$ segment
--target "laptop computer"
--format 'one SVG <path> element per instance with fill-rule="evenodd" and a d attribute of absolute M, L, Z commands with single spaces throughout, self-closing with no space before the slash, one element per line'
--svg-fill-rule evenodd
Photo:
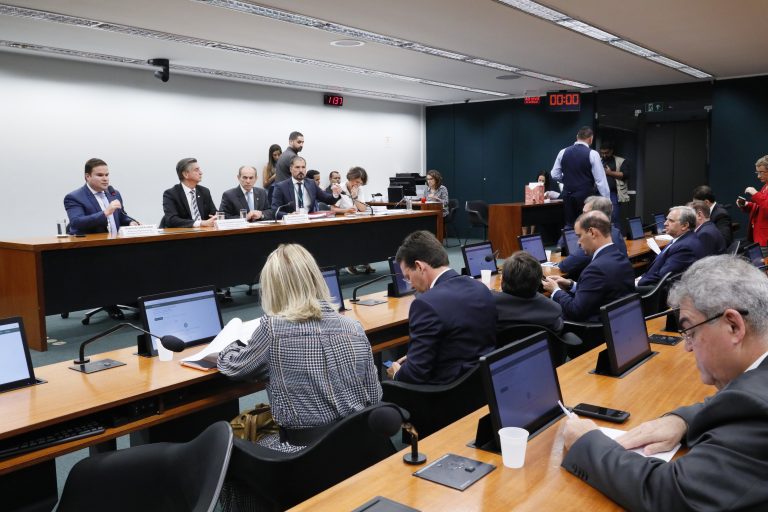
<path fill-rule="evenodd" d="M 498 452 L 500 448 L 498 430 L 504 427 L 520 427 L 529 431 L 529 440 L 564 415 L 557 402 L 562 399 L 559 383 L 551 355 L 547 334 L 542 331 L 507 345 L 480 358 L 482 378 L 490 412 L 488 416 L 480 420 L 475 447 Z"/>
<path fill-rule="evenodd" d="M 743 254 L 755 267 L 760 268 L 765 267 L 764 259 L 761 248 L 757 243 L 753 243 L 743 248 Z"/>
<path fill-rule="evenodd" d="M 546 263 L 548 260 L 542 238 L 540 234 L 533 234 L 531 235 L 524 235 L 518 236 L 519 243 L 522 250 L 529 253 L 541 263 Z"/>
<path fill-rule="evenodd" d="M 471 277 L 476 278 L 481 277 L 481 270 L 491 270 L 492 275 L 498 273 L 498 267 L 491 242 L 481 242 L 479 243 L 465 245 L 461 248 L 466 270 Z"/>
<path fill-rule="evenodd" d="M 622 377 L 657 353 L 651 350 L 645 319 L 643 315 L 641 302 L 639 294 L 633 294 L 600 307 L 600 312 L 607 348 L 600 352 L 594 373 L 616 377 Z"/>
<path fill-rule="evenodd" d="M 210 342 L 223 329 L 223 324 L 218 300 L 213 286 L 196 288 L 140 297 L 138 301 L 140 313 L 144 329 L 158 336 L 173 335 L 185 342 L 186 348 Z M 157 355 L 157 349 L 158 339 L 152 337 L 146 345 L 150 355 Z"/>
<path fill-rule="evenodd" d="M 578 242 L 578 237 L 576 234 L 574 229 L 562 229 L 562 235 L 565 242 L 566 255 L 571 255 L 578 251 L 579 247 Z"/>
<path fill-rule="evenodd" d="M 644 238 L 645 234 L 643 228 L 642 219 L 639 217 L 634 217 L 627 219 L 628 227 L 629 225 L 628 238 L 631 240 L 635 240 L 639 239 Z"/>
<path fill-rule="evenodd" d="M 5 319 L 0 319 L 0 392 L 16 389 L 45 382 L 35 377 L 28 346 L 26 340 L 22 317 L 13 317 Z"/>
<path fill-rule="evenodd" d="M 335 267 L 326 267 L 321 269 L 321 272 L 326 284 L 328 287 L 331 297 L 331 302 L 336 306 L 339 311 L 345 311 L 343 296 L 339 278 L 339 270 Z"/>

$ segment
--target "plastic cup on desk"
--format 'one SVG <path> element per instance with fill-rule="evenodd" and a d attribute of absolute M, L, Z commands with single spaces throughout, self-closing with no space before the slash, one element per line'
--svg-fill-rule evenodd
<path fill-rule="evenodd" d="M 157 347 L 158 357 L 159 361 L 164 362 L 173 361 L 173 352 L 164 347 L 158 339 L 157 343 Z"/>
<path fill-rule="evenodd" d="M 489 269 L 482 269 L 481 272 L 481 280 L 485 285 L 490 287 L 492 271 Z"/>
<path fill-rule="evenodd" d="M 529 432 L 524 429 L 516 427 L 506 427 L 499 430 L 499 434 L 503 463 L 505 467 L 512 468 L 521 468 L 524 464 Z"/>
<path fill-rule="evenodd" d="M 240 218 L 242 219 L 246 219 L 247 215 L 247 210 L 245 209 L 240 209 L 239 214 L 240 212 Z"/>
<path fill-rule="evenodd" d="M 552 251 L 550 250 L 545 250 L 545 254 L 547 259 L 547 261 L 552 261 Z"/>
<path fill-rule="evenodd" d="M 57 236 L 60 237 L 64 237 L 68 236 L 67 232 L 67 228 L 68 220 L 66 219 L 62 219 L 57 221 Z"/>
<path fill-rule="evenodd" d="M 216 214 L 216 220 L 225 220 L 225 212 L 221 211 L 217 211 Z"/>

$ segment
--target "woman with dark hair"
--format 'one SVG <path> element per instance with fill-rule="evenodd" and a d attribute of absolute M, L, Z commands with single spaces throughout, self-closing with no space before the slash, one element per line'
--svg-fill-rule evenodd
<path fill-rule="evenodd" d="M 269 147 L 268 156 L 268 162 L 264 167 L 262 172 L 263 178 L 263 187 L 268 190 L 270 190 L 270 197 L 271 195 L 271 188 L 275 179 L 275 171 L 277 162 L 282 153 L 281 145 L 273 144 Z"/>
<path fill-rule="evenodd" d="M 423 194 L 423 196 L 429 201 L 438 201 L 442 203 L 443 207 L 442 213 L 445 218 L 448 214 L 448 207 L 449 197 L 447 188 L 442 183 L 442 175 L 436 170 L 431 170 L 427 172 L 426 182 L 427 186 Z"/>

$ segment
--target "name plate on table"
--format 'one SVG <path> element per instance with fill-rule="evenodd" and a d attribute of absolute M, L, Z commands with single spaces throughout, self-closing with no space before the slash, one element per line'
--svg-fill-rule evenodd
<path fill-rule="evenodd" d="M 291 213 L 293 214 L 288 214 L 283 217 L 284 224 L 297 224 L 309 222 L 309 214 Z"/>
<path fill-rule="evenodd" d="M 216 229 L 220 230 L 239 229 L 248 227 L 248 223 L 246 219 L 240 218 L 236 218 L 232 219 L 216 219 L 215 224 Z"/>
<path fill-rule="evenodd" d="M 125 226 L 120 227 L 118 232 L 118 236 L 123 237 L 135 237 L 142 236 L 155 235 L 159 234 L 158 227 L 154 224 L 145 224 L 147 225 Z"/>

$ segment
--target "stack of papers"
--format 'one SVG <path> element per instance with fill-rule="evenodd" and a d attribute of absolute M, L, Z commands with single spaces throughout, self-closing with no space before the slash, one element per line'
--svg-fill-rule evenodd
<path fill-rule="evenodd" d="M 665 452 L 660 452 L 653 455 L 645 455 L 642 448 L 638 448 L 630 451 L 637 453 L 645 457 L 653 457 L 669 462 L 682 445 L 678 444 L 672 449 Z M 606 427 L 600 427 L 599 430 L 611 439 L 615 439 L 626 433 L 625 431 Z"/>
<path fill-rule="evenodd" d="M 198 369 L 208 370 L 215 368 L 219 353 L 230 344 L 239 341 L 247 345 L 253 334 L 262 319 L 258 318 L 247 322 L 243 322 L 238 318 L 232 318 L 224 327 L 216 337 L 205 347 L 201 351 L 180 360 L 181 364 Z"/>

